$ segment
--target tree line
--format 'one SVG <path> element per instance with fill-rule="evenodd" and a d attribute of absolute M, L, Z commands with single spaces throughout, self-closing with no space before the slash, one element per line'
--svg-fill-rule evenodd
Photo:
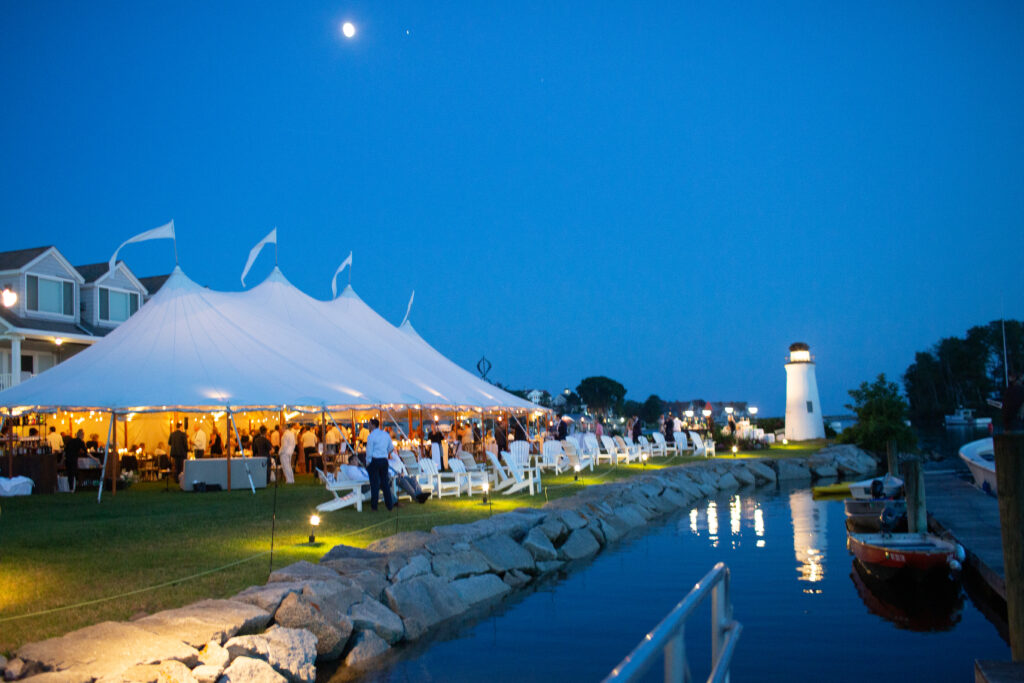
<path fill-rule="evenodd" d="M 975 409 L 980 414 L 996 415 L 998 411 L 986 404 L 986 398 L 999 398 L 1005 385 L 1006 370 L 1011 374 L 1024 370 L 1024 321 L 1005 320 L 1006 364 L 1003 353 L 1003 322 L 996 320 L 987 324 L 970 328 L 964 336 L 943 338 L 930 349 L 916 353 L 914 361 L 904 373 L 903 382 L 911 419 L 919 421 L 936 421 L 960 407 Z"/>

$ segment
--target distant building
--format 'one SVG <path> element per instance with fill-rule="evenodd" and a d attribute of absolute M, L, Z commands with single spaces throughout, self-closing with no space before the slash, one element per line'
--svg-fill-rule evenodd
<path fill-rule="evenodd" d="M 814 358 L 810 353 L 808 344 L 797 342 L 789 347 L 790 353 L 789 360 L 785 365 L 787 377 L 787 395 L 785 419 L 785 438 L 792 441 L 799 441 L 825 438 L 825 433 L 816 378 Z"/>
<path fill-rule="evenodd" d="M 120 261 L 110 273 L 106 263 L 74 267 L 53 245 L 0 253 L 0 391 L 46 370 L 76 354 L 102 337 L 133 314 L 163 283 L 167 276 L 139 279 Z M 150 279 L 152 287 L 143 283 Z"/>

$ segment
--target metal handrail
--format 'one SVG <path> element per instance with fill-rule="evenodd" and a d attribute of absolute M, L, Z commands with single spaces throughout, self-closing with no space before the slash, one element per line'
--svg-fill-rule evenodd
<path fill-rule="evenodd" d="M 603 681 L 634 681 L 643 676 L 656 660 L 661 650 L 664 654 L 664 681 L 669 682 L 682 682 L 690 679 L 687 663 L 684 637 L 686 620 L 710 592 L 712 600 L 711 628 L 712 644 L 712 669 L 707 683 L 728 683 L 730 665 L 735 648 L 743 626 L 732 618 L 732 606 L 730 594 L 730 571 L 724 563 L 718 562 L 675 607 L 611 672 Z"/>

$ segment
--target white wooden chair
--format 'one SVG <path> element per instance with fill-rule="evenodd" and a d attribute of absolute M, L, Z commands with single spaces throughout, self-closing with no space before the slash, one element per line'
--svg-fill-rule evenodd
<path fill-rule="evenodd" d="M 698 456 L 709 457 L 715 456 L 715 447 L 713 439 L 705 442 L 698 433 L 692 431 L 689 432 L 690 438 L 694 446 L 694 455 Z"/>
<path fill-rule="evenodd" d="M 601 451 L 596 434 L 588 432 L 583 435 L 583 453 L 593 458 L 596 463 L 600 464 L 601 456 Z"/>
<path fill-rule="evenodd" d="M 456 458 L 449 461 L 453 473 L 459 476 L 461 488 L 470 496 L 476 493 L 484 493 L 489 485 L 487 473 L 476 470 L 468 470 L 465 464 L 461 459 Z"/>
<path fill-rule="evenodd" d="M 676 454 L 675 444 L 667 444 L 664 436 L 661 432 L 655 431 L 652 435 L 654 439 L 656 446 L 660 448 L 665 455 L 672 454 Z"/>
<path fill-rule="evenodd" d="M 694 450 L 687 440 L 687 432 L 677 431 L 673 433 L 674 444 L 676 453 L 680 455 L 691 454 Z"/>
<path fill-rule="evenodd" d="M 491 487 L 493 491 L 500 491 L 516 484 L 516 481 L 512 474 L 500 461 L 496 453 L 492 451 L 485 451 L 487 458 L 491 465 Z"/>
<path fill-rule="evenodd" d="M 369 501 L 370 495 L 369 491 L 363 493 L 362 488 L 370 483 L 366 480 L 340 480 L 333 477 L 329 477 L 321 469 L 315 468 L 318 477 L 332 495 L 332 499 L 316 506 L 317 511 L 326 512 L 339 510 L 353 505 L 361 513 L 363 501 Z M 340 492 L 346 492 L 345 495 L 339 495 Z"/>
<path fill-rule="evenodd" d="M 613 439 L 620 453 L 626 452 L 627 456 L 627 462 L 642 461 L 642 453 L 640 447 L 637 445 L 627 443 L 623 437 L 619 436 L 615 436 Z"/>
<path fill-rule="evenodd" d="M 652 436 L 647 438 L 648 444 L 654 457 L 667 457 L 667 450 L 664 446 L 663 442 L 659 443 L 657 439 Z"/>
<path fill-rule="evenodd" d="M 438 498 L 442 498 L 446 495 L 450 495 L 461 496 L 462 486 L 461 476 L 455 472 L 439 472 L 432 459 L 422 459 L 420 463 L 421 470 L 427 475 L 430 487 L 434 495 Z"/>
<path fill-rule="evenodd" d="M 651 461 L 655 455 L 651 444 L 644 435 L 640 435 L 636 443 L 636 444 L 640 449 L 643 454 L 645 454 L 647 459 Z"/>
<path fill-rule="evenodd" d="M 502 455 L 516 483 L 502 491 L 508 495 L 528 488 L 531 495 L 541 490 L 541 483 L 539 471 L 530 465 L 528 460 L 520 454 L 506 452 Z"/>
<path fill-rule="evenodd" d="M 563 452 L 562 444 L 558 441 L 548 440 L 543 442 L 541 459 L 539 465 L 540 469 L 552 469 L 556 475 L 569 469 L 570 464 Z"/>
<path fill-rule="evenodd" d="M 607 435 L 602 435 L 601 440 L 602 445 L 610 458 L 612 463 L 617 465 L 621 461 L 630 462 L 630 456 L 628 452 L 620 450 L 616 445 L 613 439 Z"/>
<path fill-rule="evenodd" d="M 580 469 L 588 468 L 593 471 L 595 461 L 593 457 L 585 453 L 581 453 L 577 450 L 575 445 L 570 439 L 560 442 L 565 455 L 569 461 L 570 465 L 574 470 L 578 465 Z"/>

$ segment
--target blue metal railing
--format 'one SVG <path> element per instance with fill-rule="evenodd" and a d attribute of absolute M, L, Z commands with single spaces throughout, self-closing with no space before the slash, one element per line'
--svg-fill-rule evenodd
<path fill-rule="evenodd" d="M 611 682 L 639 680 L 657 660 L 660 653 L 664 652 L 664 681 L 670 682 L 690 681 L 684 638 L 686 620 L 710 592 L 712 604 L 711 616 L 712 668 L 707 683 L 728 683 L 730 665 L 735 648 L 743 626 L 732 618 L 732 606 L 730 594 L 730 571 L 724 563 L 720 562 L 714 566 L 655 628 L 645 636 L 641 643 L 620 662 L 605 679 L 605 683 Z"/>

